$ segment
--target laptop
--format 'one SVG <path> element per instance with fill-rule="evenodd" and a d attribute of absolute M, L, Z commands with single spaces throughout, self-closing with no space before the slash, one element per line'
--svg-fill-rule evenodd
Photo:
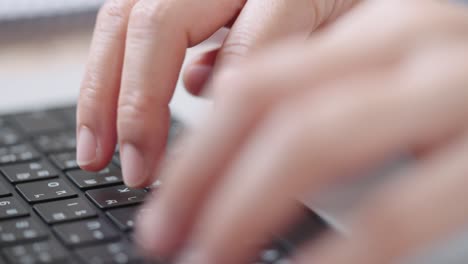
<path fill-rule="evenodd" d="M 140 207 L 149 193 L 158 191 L 157 185 L 142 189 L 130 189 L 123 185 L 118 151 L 111 162 L 103 171 L 95 173 L 86 172 L 79 169 L 75 159 L 75 105 L 89 38 L 87 33 L 81 38 L 73 38 L 55 43 L 59 48 L 53 51 L 45 47 L 50 43 L 41 39 L 39 45 L 14 45 L 0 46 L 0 82 L 0 156 L 0 263 L 170 263 L 169 261 L 143 259 L 134 246 L 133 227 Z M 342 201 L 352 201 L 368 184 L 360 183 L 351 190 L 340 191 L 338 202 L 313 207 L 310 202 L 304 209 L 304 217 L 286 233 L 275 235 L 270 244 L 265 247 L 251 263 L 287 264 L 289 257 L 304 241 L 317 238 L 322 232 L 332 229 L 341 232 L 344 228 L 339 225 L 341 216 L 351 205 Z M 171 105 L 173 119 L 170 134 L 175 137 L 180 129 L 196 122 L 210 104 L 200 99 L 190 97 L 179 84 Z M 466 263 L 466 247 L 468 240 L 463 237 L 434 254 L 426 255 L 408 263 L 424 264 L 447 263 L 451 264 Z M 66 12 L 79 16 L 80 11 L 87 15 L 98 8 L 101 1 L 85 0 L 90 5 L 80 10 L 76 3 L 82 0 L 69 0 L 69 6 L 63 5 L 64 1 L 31 1 L 45 5 L 61 3 L 58 14 Z M 46 11 L 51 9 L 38 7 L 26 15 L 27 9 L 16 9 L 15 14 L 22 22 L 25 17 L 32 22 L 36 16 L 43 22 L 44 17 L 54 19 L 60 15 Z M 73 54 L 61 53 L 61 46 L 74 48 Z M 188 56 L 210 46 L 205 46 L 189 51 Z M 9 18 L 8 24 L 10 28 L 16 20 Z M 1 3 L 16 2 L 7 0 Z"/>

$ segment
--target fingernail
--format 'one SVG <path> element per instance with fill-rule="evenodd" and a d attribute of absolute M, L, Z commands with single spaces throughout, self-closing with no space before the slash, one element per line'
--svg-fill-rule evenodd
<path fill-rule="evenodd" d="M 142 251 L 145 255 L 166 258 L 173 258 L 178 248 L 179 239 L 180 237 L 175 228 L 178 225 L 174 223 L 178 221 L 169 217 L 166 210 L 163 210 L 160 201 L 155 202 L 157 203 L 146 204 L 147 208 L 151 208 L 146 210 L 138 221 L 136 226 L 137 242 Z"/>
<path fill-rule="evenodd" d="M 97 153 L 97 141 L 95 136 L 93 132 L 89 128 L 85 126 L 81 126 L 78 131 L 77 162 L 79 166 L 85 166 L 91 164 L 96 159 Z"/>
<path fill-rule="evenodd" d="M 158 203 L 155 205 L 151 205 L 151 208 L 142 213 L 140 219 L 138 219 L 136 232 L 137 236 L 137 242 L 142 249 L 149 255 L 156 255 L 160 257 L 167 257 L 170 255 L 171 239 L 173 237 L 171 234 L 171 225 L 168 225 L 167 217 L 163 215 L 160 209 L 160 205 Z"/>
<path fill-rule="evenodd" d="M 147 178 L 145 164 L 143 156 L 139 150 L 132 144 L 124 143 L 121 148 L 120 154 L 121 156 L 122 169 L 124 180 L 126 185 L 130 187 L 139 187 L 140 184 L 145 181 L 146 176 Z"/>
<path fill-rule="evenodd" d="M 205 84 L 211 76 L 213 71 L 213 67 L 209 65 L 202 65 L 196 64 L 198 65 L 194 65 L 188 66 L 187 70 L 187 74 L 190 76 L 188 82 L 192 89 L 190 90 L 198 91 L 202 90 L 201 89 Z"/>

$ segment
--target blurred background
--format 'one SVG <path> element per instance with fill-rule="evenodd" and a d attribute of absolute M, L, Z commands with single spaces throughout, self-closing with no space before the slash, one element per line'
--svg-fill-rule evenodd
<path fill-rule="evenodd" d="M 92 26 L 94 17 L 97 9 L 101 6 L 104 0 L 2 0 L 0 3 L 0 25 L 3 32 L 7 34 L 6 37 L 12 37 L 14 33 L 22 33 L 21 29 L 28 31 L 28 25 L 33 24 L 37 26 L 42 25 L 44 29 L 52 29 L 49 27 L 53 26 L 55 30 L 61 30 L 68 29 L 72 26 L 81 27 L 85 25 Z"/>
<path fill-rule="evenodd" d="M 89 46 L 97 12 L 105 0 L 0 0 L 0 113 L 20 110 L 75 103 L 88 54 Z M 198 100 L 192 97 L 182 89 L 177 89 L 171 106 L 174 111 L 179 112 L 178 116 L 188 122 L 194 120 L 193 116 L 201 111 L 205 104 L 202 100 Z M 212 41 L 191 50 L 187 56 L 191 56 L 196 50 L 211 48 L 210 44 L 219 45 Z"/>
<path fill-rule="evenodd" d="M 41 105 L 52 104 L 61 104 L 74 101 L 78 92 L 79 82 L 87 56 L 88 48 L 97 10 L 105 0 L 0 0 L 0 74 L 2 98 L 0 102 L 0 112 L 6 112 L 26 108 L 34 108 Z"/>

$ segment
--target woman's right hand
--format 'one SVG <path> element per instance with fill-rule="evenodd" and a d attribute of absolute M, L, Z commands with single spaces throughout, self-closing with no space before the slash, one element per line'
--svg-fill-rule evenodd
<path fill-rule="evenodd" d="M 205 54 L 188 66 L 185 79 L 190 91 L 196 95 L 216 67 L 228 64 L 277 39 L 293 35 L 306 39 L 313 30 L 329 21 L 352 6 L 358 0 L 199 0 L 109 0 L 102 8 L 98 17 L 82 87 L 78 106 L 77 131 L 78 142 L 77 153 L 77 161 L 83 169 L 98 170 L 106 166 L 113 154 L 117 140 L 120 146 L 123 173 L 126 184 L 132 187 L 147 185 L 154 180 L 153 175 L 165 145 L 170 117 L 168 105 L 173 93 L 184 57 L 187 48 L 195 45 L 206 39 L 219 29 L 232 24 L 231 30 L 220 50 Z"/>
<path fill-rule="evenodd" d="M 286 41 L 250 56 L 242 63 L 216 75 L 208 86 L 224 89 L 215 93 L 216 109 L 174 147 L 183 149 L 174 160 L 169 158 L 162 172 L 164 183 L 149 200 L 137 224 L 135 239 L 150 256 L 175 256 L 179 264 L 228 264 L 249 263 L 272 238 L 272 234 L 282 233 L 297 215 L 297 199 L 311 201 L 333 184 L 353 181 L 352 175 L 360 175 L 363 169 L 376 168 L 387 160 L 411 149 L 423 149 L 418 159 L 406 164 L 357 203 L 347 216 L 339 220 L 347 229 L 346 236 L 331 232 L 296 251 L 290 263 L 363 264 L 388 264 L 424 249 L 454 235 L 468 223 L 468 206 L 466 202 L 468 181 L 468 7 L 444 1 L 432 0 L 393 0 L 389 1 L 367 1 L 307 41 Z"/>

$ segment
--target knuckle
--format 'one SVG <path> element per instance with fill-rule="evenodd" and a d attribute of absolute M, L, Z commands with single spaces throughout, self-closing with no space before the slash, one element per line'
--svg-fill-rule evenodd
<path fill-rule="evenodd" d="M 145 144 L 145 146 L 156 146 L 161 143 L 156 135 L 165 129 L 164 126 L 168 124 L 170 112 L 168 105 L 164 105 L 156 104 L 154 97 L 142 95 L 139 91 L 132 94 L 126 94 L 124 98 L 119 101 L 117 113 L 117 133 L 121 141 L 129 140 L 137 144 Z"/>
<path fill-rule="evenodd" d="M 126 6 L 125 1 L 121 0 L 110 0 L 105 2 L 105 3 L 101 8 L 99 12 L 99 16 L 102 17 L 115 17 L 120 18 L 125 17 L 127 9 L 126 11 L 125 5 Z"/>
<path fill-rule="evenodd" d="M 314 18 L 313 28 L 314 28 L 323 23 L 324 21 L 334 19 L 343 9 L 344 5 L 353 1 L 343 0 L 335 0 L 331 1 L 309 1 L 310 5 L 311 12 Z"/>
<path fill-rule="evenodd" d="M 115 122 L 115 116 L 116 104 L 113 98 L 117 98 L 117 92 L 112 85 L 105 85 L 105 82 L 100 77 L 101 75 L 99 71 L 94 69 L 86 69 L 80 88 L 78 102 L 78 119 L 81 122 L 89 122 L 96 125 L 101 122 L 107 123 L 108 122 Z"/>
<path fill-rule="evenodd" d="M 87 72 L 82 83 L 80 91 L 80 96 L 79 100 L 81 104 L 85 104 L 91 107 L 100 102 L 102 98 L 103 99 L 101 95 L 102 93 L 99 85 L 98 84 L 99 82 L 97 78 L 94 74 Z"/>
<path fill-rule="evenodd" d="M 143 94 L 139 91 L 134 91 L 132 92 L 128 92 L 121 96 L 118 106 L 118 124 L 119 130 L 131 126 L 144 126 L 145 121 L 152 117 L 156 107 L 155 106 L 156 99 L 152 96 Z"/>
<path fill-rule="evenodd" d="M 361 1 L 359 0 L 335 0 L 333 1 L 323 1 L 325 2 L 329 2 L 333 3 L 333 5 L 328 14 L 328 16 L 327 20 L 334 19 L 343 13 L 347 10 L 348 10 Z"/>
<path fill-rule="evenodd" d="M 225 62 L 230 60 L 237 59 L 245 57 L 251 48 L 253 43 L 252 42 L 256 39 L 252 32 L 246 28 L 245 29 L 237 28 L 236 31 L 231 33 L 232 37 L 228 38 L 226 42 L 224 43 L 219 55 Z"/>
<path fill-rule="evenodd" d="M 105 24 L 103 25 L 112 24 L 116 24 L 126 20 L 131 9 L 131 1 L 123 0 L 107 0 L 101 8 L 98 14 L 98 21 L 100 25 Z"/>
<path fill-rule="evenodd" d="M 80 93 L 78 104 L 78 114 L 77 118 L 79 122 L 87 122 L 91 119 L 96 116 L 95 114 L 98 110 L 101 100 L 99 100 L 100 96 L 99 95 L 99 91 L 93 86 L 82 86 Z"/>
<path fill-rule="evenodd" d="M 156 1 L 141 1 L 136 4 L 132 10 L 130 16 L 130 25 L 132 29 L 141 29 L 145 31 L 152 31 L 157 25 L 158 29 L 162 24 L 166 24 L 171 17 L 171 9 L 173 1 L 167 0 L 160 0 Z"/>
<path fill-rule="evenodd" d="M 95 104 L 95 103 L 99 101 L 99 97 L 98 95 L 99 93 L 95 87 L 91 86 L 83 86 L 85 87 L 81 88 L 80 97 L 80 102 L 81 104 L 85 104 L 91 106 Z"/>

